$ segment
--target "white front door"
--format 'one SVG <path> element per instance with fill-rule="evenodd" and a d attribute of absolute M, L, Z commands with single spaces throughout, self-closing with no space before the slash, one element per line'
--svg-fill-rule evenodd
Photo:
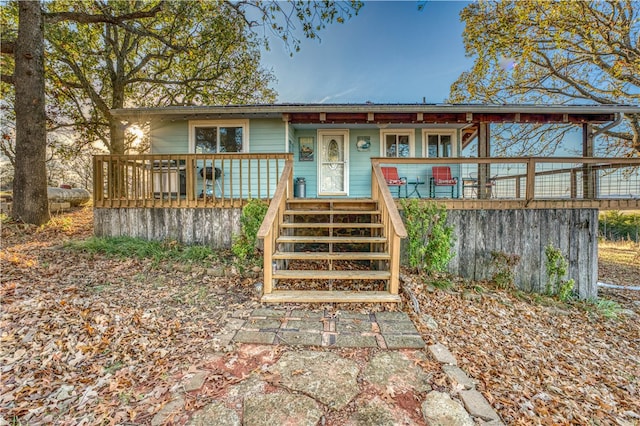
<path fill-rule="evenodd" d="M 337 195 L 344 196 L 348 195 L 348 178 L 349 174 L 348 167 L 348 130 L 318 130 L 319 149 L 318 195 Z"/>

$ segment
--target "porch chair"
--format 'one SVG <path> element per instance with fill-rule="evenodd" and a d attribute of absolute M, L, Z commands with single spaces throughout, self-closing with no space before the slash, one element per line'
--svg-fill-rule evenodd
<path fill-rule="evenodd" d="M 451 187 L 451 198 L 454 198 L 454 188 L 456 191 L 456 196 L 458 189 L 458 178 L 451 175 L 451 170 L 449 166 L 434 166 L 432 169 L 432 176 L 430 179 L 430 197 L 435 199 L 436 187 Z"/>
<path fill-rule="evenodd" d="M 462 197 L 465 198 L 465 189 L 471 189 L 471 198 L 478 198 L 478 189 L 480 189 L 480 185 L 477 172 L 470 172 L 468 178 L 462 178 Z M 495 188 L 497 175 L 489 178 L 488 179 L 484 186 L 490 198 L 496 197 L 496 192 Z"/>
<path fill-rule="evenodd" d="M 386 182 L 389 187 L 394 186 L 398 187 L 398 199 L 401 195 L 401 188 L 405 186 L 405 191 L 406 193 L 407 177 L 399 177 L 397 167 L 380 167 Z"/>
<path fill-rule="evenodd" d="M 200 170 L 200 175 L 204 180 L 204 185 L 205 187 L 198 197 L 202 198 L 207 196 L 208 197 L 213 197 L 214 195 L 213 185 L 215 184 L 218 188 L 218 192 L 222 195 L 222 189 L 219 180 L 222 176 L 222 172 L 221 168 L 208 166 L 204 167 Z"/>

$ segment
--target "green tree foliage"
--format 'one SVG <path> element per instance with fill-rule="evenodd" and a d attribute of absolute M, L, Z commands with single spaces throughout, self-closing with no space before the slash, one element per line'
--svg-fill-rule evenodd
<path fill-rule="evenodd" d="M 46 117 L 44 113 L 45 85 L 34 82 L 45 80 L 45 67 L 39 65 L 46 49 L 51 57 L 47 64 L 48 88 L 56 104 L 54 109 L 71 121 L 67 124 L 106 143 L 111 152 L 119 154 L 126 151 L 124 126 L 109 116 L 109 108 L 206 102 L 221 104 L 273 99 L 273 93 L 267 88 L 272 76 L 259 69 L 256 42 L 258 27 L 269 28 L 295 50 L 299 48 L 295 24 L 300 22 L 304 36 L 314 38 L 328 23 L 343 22 L 357 12 L 362 5 L 359 1 L 342 2 L 268 1 L 185 1 L 145 0 L 84 1 L 56 0 L 48 2 L 5 2 L 1 3 L 2 36 L 0 74 L 3 96 L 15 89 L 15 151 L 21 153 L 15 162 L 15 191 L 18 195 L 13 210 L 14 217 L 39 225 L 48 220 L 45 167 L 46 135 Z M 28 105 L 38 105 L 38 110 L 27 108 Z M 22 179 L 29 174 L 39 179 Z M 35 69 L 21 75 L 30 66 Z"/>
<path fill-rule="evenodd" d="M 640 97 L 640 2 L 631 0 L 583 1 L 539 1 L 525 0 L 491 1 L 482 0 L 469 4 L 460 15 L 465 24 L 464 39 L 466 54 L 475 58 L 472 69 L 462 74 L 451 88 L 450 102 L 517 103 L 538 104 L 542 103 L 619 104 L 638 105 Z M 609 153 L 640 155 L 640 116 L 636 114 L 625 115 L 625 125 L 608 131 L 605 150 Z M 538 129 L 526 126 L 508 136 L 506 140 L 522 139 Z M 559 139 L 541 141 L 552 148 Z M 559 128 L 557 136 L 566 129 Z M 529 139 L 540 141 L 538 136 Z"/>
<path fill-rule="evenodd" d="M 625 213 L 618 211 L 606 211 L 599 216 L 599 232 L 605 239 L 613 241 L 627 240 L 629 241 L 640 242 L 640 213 L 635 213 L 631 212 Z"/>
<path fill-rule="evenodd" d="M 66 117 L 82 131 L 82 140 L 102 140 L 112 154 L 125 154 L 128 150 L 122 124 L 109 111 L 116 108 L 172 105 L 225 104 L 268 102 L 274 100 L 274 92 L 268 88 L 274 77 L 260 67 L 260 57 L 257 38 L 247 31 L 245 21 L 223 2 L 172 1 L 163 3 L 162 10 L 150 18 L 125 24 L 79 25 L 72 22 L 62 22 L 48 25 L 46 29 L 48 45 L 48 72 L 51 94 Z M 102 13 L 108 16 L 126 15 L 142 7 L 140 2 L 120 1 L 99 2 L 74 0 L 46 2 L 47 11 L 54 12 L 72 10 L 87 15 Z"/>

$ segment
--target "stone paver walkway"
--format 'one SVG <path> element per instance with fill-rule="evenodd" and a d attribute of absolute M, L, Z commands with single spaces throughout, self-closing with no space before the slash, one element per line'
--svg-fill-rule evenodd
<path fill-rule="evenodd" d="M 238 330 L 232 341 L 239 343 L 276 344 L 345 348 L 417 349 L 424 348 L 425 344 L 414 325 L 406 313 L 400 312 L 381 312 L 366 314 L 350 312 L 331 313 L 327 311 L 289 310 L 263 308 L 254 310 Z"/>
<path fill-rule="evenodd" d="M 171 396 L 151 420 L 152 426 L 176 423 L 200 426 L 213 424 L 221 426 L 324 425 L 356 426 L 437 425 L 463 426 L 468 425 L 503 426 L 498 414 L 476 387 L 476 383 L 458 364 L 458 360 L 444 345 L 437 343 L 426 346 L 407 315 L 399 312 L 361 313 L 260 308 L 250 312 L 234 313 L 214 339 L 222 350 L 214 354 L 196 370 L 190 369 L 172 389 Z M 198 401 L 200 395 L 209 402 L 195 410 L 187 401 Z"/>

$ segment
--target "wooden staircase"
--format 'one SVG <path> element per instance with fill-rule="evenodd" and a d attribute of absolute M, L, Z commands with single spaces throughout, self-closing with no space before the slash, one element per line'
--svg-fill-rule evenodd
<path fill-rule="evenodd" d="M 266 285 L 261 302 L 272 303 L 295 302 L 357 302 L 362 303 L 399 302 L 398 289 L 398 271 L 393 271 L 392 248 L 399 250 L 399 244 L 391 244 L 384 223 L 385 219 L 376 200 L 370 199 L 312 199 L 288 198 L 278 214 L 278 234 L 273 236 L 273 254 L 264 258 L 272 262 L 270 273 L 265 273 L 265 285 L 270 278 L 270 285 Z"/>

